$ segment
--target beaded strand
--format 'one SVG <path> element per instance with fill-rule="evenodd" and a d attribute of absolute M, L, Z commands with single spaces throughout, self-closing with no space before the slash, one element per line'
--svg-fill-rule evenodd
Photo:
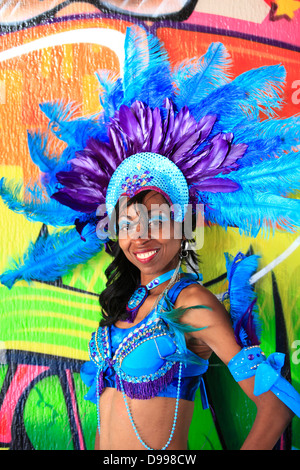
<path fill-rule="evenodd" d="M 159 450 L 166 450 L 172 440 L 175 431 L 178 415 L 179 402 L 181 383 L 182 367 L 182 363 L 180 362 L 179 366 L 178 381 L 175 408 L 173 423 L 169 438 L 167 442 L 163 448 Z M 148 450 L 156 450 L 149 447 L 141 438 L 134 422 L 132 414 L 130 410 L 122 382 L 121 377 L 119 377 L 120 381 L 121 389 L 126 409 L 132 426 L 137 438 L 144 447 Z"/>
<path fill-rule="evenodd" d="M 97 409 L 97 424 L 99 436 L 100 436 L 100 399 L 99 382 L 99 377 L 102 369 L 98 368 L 96 382 L 96 391 Z"/>

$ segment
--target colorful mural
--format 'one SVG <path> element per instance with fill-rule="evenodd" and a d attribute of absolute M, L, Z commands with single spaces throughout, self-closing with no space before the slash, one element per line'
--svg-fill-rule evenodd
<path fill-rule="evenodd" d="M 280 116 L 289 116 L 300 112 L 300 1 L 288 0 L 219 1 L 195 0 L 97 1 L 33 1 L 4 0 L 0 6 L 0 175 L 25 184 L 38 178 L 39 171 L 30 158 L 27 142 L 27 131 L 46 128 L 47 123 L 39 107 L 40 103 L 59 99 L 74 101 L 78 114 L 93 113 L 100 109 L 99 92 L 95 71 L 106 68 L 122 74 L 124 32 L 129 24 L 137 24 L 155 34 L 163 41 L 173 63 L 185 58 L 202 55 L 212 41 L 223 41 L 233 59 L 232 75 L 236 75 L 252 67 L 280 63 L 284 64 L 287 70 L 285 105 L 280 111 Z M 97 326 L 100 316 L 98 296 L 105 284 L 104 270 L 109 262 L 108 254 L 100 252 L 94 259 L 53 283 L 32 282 L 29 286 L 21 280 L 11 289 L 0 285 L 0 445 L 1 449 L 76 450 L 93 449 L 96 426 L 95 406 L 83 399 L 86 389 L 79 377 L 80 365 L 88 359 L 87 348 L 91 333 Z M 224 251 L 234 254 L 240 251 L 261 255 L 259 270 L 254 282 L 257 291 L 263 325 L 262 349 L 268 354 L 275 350 L 286 353 L 285 375 L 300 392 L 299 247 L 299 235 L 277 233 L 273 236 L 252 239 L 240 236 L 234 229 L 223 230 L 213 227 L 206 229 L 199 268 L 204 278 L 204 284 L 218 295 L 226 291 Z M 203 411 L 198 397 L 189 437 L 190 450 L 238 449 L 246 436 L 254 417 L 253 406 L 230 377 L 226 367 L 213 358 L 206 379 L 212 409 Z M 10 209 L 5 187 L 0 185 L 1 234 L 0 245 L 0 274 L 6 270 L 10 259 L 22 257 L 30 243 L 46 237 L 54 228 L 37 223 Z M 300 449 L 300 419 L 295 419 L 278 444 L 278 449 Z M 22 194 L 22 186 L 14 185 L 15 194 Z"/>

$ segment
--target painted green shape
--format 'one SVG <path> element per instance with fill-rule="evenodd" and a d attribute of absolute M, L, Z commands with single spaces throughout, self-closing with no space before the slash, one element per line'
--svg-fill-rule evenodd
<path fill-rule="evenodd" d="M 210 409 L 203 410 L 201 399 L 198 392 L 197 392 L 192 420 L 189 432 L 188 441 L 188 450 L 222 450 L 222 446 L 220 442 L 213 418 Z"/>
<path fill-rule="evenodd" d="M 100 293 L 104 289 L 106 282 L 105 271 L 108 266 L 111 262 L 112 258 L 103 250 L 86 263 L 77 266 L 74 270 L 63 276 L 62 281 L 64 285 L 68 285 L 81 290 L 96 293 Z"/>
<path fill-rule="evenodd" d="M 96 432 L 97 428 L 97 418 L 96 405 L 89 401 L 84 399 L 85 394 L 88 392 L 88 388 L 83 382 L 80 377 L 80 374 L 74 373 L 73 375 L 79 415 L 83 433 L 85 444 L 87 450 L 94 450 Z"/>
<path fill-rule="evenodd" d="M 43 343 L 58 346 L 65 346 L 86 352 L 91 333 L 97 328 L 100 317 L 100 311 L 98 298 L 81 295 L 65 289 L 54 288 L 50 290 L 43 288 L 43 284 L 37 284 L 33 287 L 25 286 L 15 286 L 12 293 L 2 286 L 1 290 L 0 313 L 2 325 L 0 341 L 18 341 L 41 343 L 41 352 Z"/>
<path fill-rule="evenodd" d="M 2 389 L 3 383 L 5 379 L 7 373 L 8 367 L 8 365 L 4 364 L 0 364 L 0 390 Z"/>
<path fill-rule="evenodd" d="M 58 376 L 49 376 L 37 383 L 30 392 L 24 408 L 24 423 L 27 434 L 35 450 L 72 450 L 74 449 L 66 404 Z"/>
<path fill-rule="evenodd" d="M 211 402 L 221 431 L 222 438 L 224 442 L 226 450 L 239 450 L 247 436 L 255 419 L 256 407 L 254 403 L 249 399 L 232 377 L 227 367 L 214 355 L 210 360 L 210 366 L 206 374 L 209 393 L 211 398 Z"/>

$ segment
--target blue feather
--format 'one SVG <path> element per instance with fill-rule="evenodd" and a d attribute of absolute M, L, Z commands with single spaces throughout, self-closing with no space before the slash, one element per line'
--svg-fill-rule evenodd
<path fill-rule="evenodd" d="M 240 191 L 230 193 L 217 194 L 209 193 L 203 193 L 199 194 L 199 203 L 204 204 L 204 216 L 207 221 L 213 224 L 219 224 L 225 228 L 230 227 L 239 227 L 239 232 L 249 236 L 256 237 L 260 231 L 262 235 L 269 236 L 271 229 L 274 233 L 276 229 L 280 229 L 290 232 L 294 232 L 300 227 L 300 200 L 286 198 L 270 194 L 253 194 Z"/>
<path fill-rule="evenodd" d="M 78 213 L 66 206 L 63 206 L 53 199 L 50 199 L 46 193 L 38 185 L 23 187 L 23 182 L 7 181 L 3 176 L 0 180 L 0 195 L 3 201 L 8 207 L 8 208 L 16 213 L 21 214 L 31 221 L 36 222 L 41 222 L 47 225 L 56 226 L 68 226 L 73 225 Z"/>
<path fill-rule="evenodd" d="M 279 136 L 275 136 L 268 139 L 261 138 L 257 137 L 257 139 L 253 140 L 246 140 L 248 146 L 246 151 L 242 158 L 241 157 L 238 161 L 239 168 L 250 167 L 254 166 L 259 165 L 264 161 L 270 161 L 274 159 L 285 155 L 286 152 L 281 144 L 281 140 Z M 245 139 L 236 138 L 235 134 L 234 141 L 235 144 L 245 142 Z"/>
<path fill-rule="evenodd" d="M 122 80 L 112 73 L 105 70 L 103 70 L 96 73 L 96 76 L 100 85 L 100 93 L 99 97 L 101 106 L 103 107 L 104 119 L 107 123 L 111 117 L 112 118 L 115 113 L 120 107 L 124 100 L 124 96 Z"/>
<path fill-rule="evenodd" d="M 229 75 L 228 70 L 231 64 L 231 59 L 225 47 L 222 43 L 212 43 L 205 54 L 199 58 L 195 59 L 191 59 L 183 62 L 176 67 L 173 73 L 174 82 L 180 93 L 176 94 L 174 98 L 174 103 L 180 108 L 186 105 L 188 107 L 197 105 L 200 101 L 213 91 L 217 87 L 224 85 L 229 82 Z"/>
<path fill-rule="evenodd" d="M 124 97 L 124 104 L 128 105 L 132 104 L 135 100 L 140 100 L 152 107 L 158 106 L 162 106 L 166 97 L 171 97 L 173 94 L 173 86 L 171 78 L 170 67 L 167 53 L 162 46 L 158 38 L 147 33 L 140 28 L 134 27 L 130 27 L 127 31 L 125 41 L 125 57 L 123 83 Z"/>
<path fill-rule="evenodd" d="M 73 103 L 66 104 L 61 101 L 56 102 L 40 104 L 41 111 L 49 118 L 49 128 L 55 136 L 77 150 L 84 149 L 89 138 L 102 138 L 104 134 L 103 129 L 101 125 L 101 121 L 94 116 L 74 119 L 74 117 L 78 110 Z"/>
<path fill-rule="evenodd" d="M 56 137 L 48 131 L 44 133 L 29 131 L 27 134 L 27 138 L 28 146 L 31 158 L 34 164 L 37 165 L 41 172 L 53 175 L 57 172 L 65 169 L 68 165 L 68 161 L 75 156 L 76 148 L 69 146 L 65 148 L 61 148 L 62 146 Z"/>
<path fill-rule="evenodd" d="M 228 289 L 228 293 L 230 301 L 230 313 L 234 330 L 239 337 L 237 339 L 242 346 L 249 345 L 254 338 L 260 338 L 261 332 L 261 324 L 259 318 L 258 309 L 255 304 L 256 296 L 253 287 L 249 282 L 252 275 L 257 269 L 259 256 L 256 255 L 246 256 L 240 252 L 235 257 L 225 252 L 227 275 L 229 284 Z M 247 313 L 252 316 L 252 326 L 248 321 L 248 317 L 244 323 L 245 316 Z M 246 311 L 250 308 L 249 312 Z"/>
<path fill-rule="evenodd" d="M 249 280 L 256 271 L 258 266 L 258 261 L 261 257 L 257 255 L 246 256 L 239 252 L 235 257 L 226 252 L 225 254 L 227 275 L 229 284 L 228 292 L 230 299 L 230 312 L 232 320 L 235 322 L 240 318 L 241 312 L 244 313 L 246 308 L 255 298 L 255 294 Z"/>
<path fill-rule="evenodd" d="M 246 142 L 253 146 L 257 142 L 263 141 L 266 143 L 276 142 L 277 148 L 277 155 L 296 149 L 299 145 L 300 141 L 300 115 L 296 115 L 291 117 L 283 119 L 267 119 L 260 122 L 251 122 L 247 124 L 247 126 L 238 127 L 233 130 L 236 142 Z M 276 154 L 273 149 L 274 154 Z"/>
<path fill-rule="evenodd" d="M 237 183 L 246 191 L 264 192 L 284 196 L 291 194 L 295 194 L 300 188 L 300 170 L 299 159 L 297 158 L 297 154 L 289 153 L 291 154 L 284 154 L 279 158 L 270 159 L 261 161 L 255 165 L 244 167 L 235 171 L 230 173 L 229 178 Z"/>
<path fill-rule="evenodd" d="M 102 242 L 96 236 L 95 226 L 86 226 L 82 233 L 87 242 L 82 241 L 76 229 L 64 230 L 57 231 L 50 235 L 41 235 L 35 243 L 31 242 L 27 251 L 22 258 L 15 259 L 11 259 L 8 268 L 0 277 L 0 282 L 11 289 L 15 282 L 19 280 L 24 280 L 29 283 L 34 280 L 41 281 L 54 281 L 72 271 L 77 265 L 85 263 L 89 260 L 101 250 L 103 246 Z"/>
<path fill-rule="evenodd" d="M 49 148 L 49 144 L 51 139 L 48 132 L 43 134 L 39 131 L 37 132 L 27 132 L 27 136 L 28 146 L 30 154 L 32 160 L 39 168 L 44 173 L 48 172 L 52 172 L 56 168 L 59 158 L 59 154 L 54 152 L 52 154 Z"/>
<path fill-rule="evenodd" d="M 273 116 L 276 109 L 280 109 L 282 102 L 281 93 L 285 78 L 285 70 L 283 66 L 279 65 L 275 65 L 251 70 L 240 75 L 231 82 L 219 87 L 195 105 L 189 108 L 197 120 L 208 114 L 215 114 L 219 116 L 219 126 L 224 130 L 232 130 L 237 126 L 244 125 L 246 116 L 248 122 L 258 120 L 260 111 L 268 116 Z"/>

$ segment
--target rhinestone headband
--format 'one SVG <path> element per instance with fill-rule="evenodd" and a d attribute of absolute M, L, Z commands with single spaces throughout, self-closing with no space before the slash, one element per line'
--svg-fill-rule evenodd
<path fill-rule="evenodd" d="M 106 205 L 108 216 L 111 218 L 112 213 L 118 201 L 121 196 L 126 196 L 130 198 L 144 190 L 151 189 L 160 192 L 166 199 L 170 203 L 176 207 L 174 220 L 179 222 L 183 221 L 187 206 L 189 202 L 189 192 L 187 182 L 182 172 L 174 163 L 164 156 L 154 153 L 146 152 L 133 155 L 125 159 L 118 167 L 113 174 L 108 186 L 106 197 Z"/>

